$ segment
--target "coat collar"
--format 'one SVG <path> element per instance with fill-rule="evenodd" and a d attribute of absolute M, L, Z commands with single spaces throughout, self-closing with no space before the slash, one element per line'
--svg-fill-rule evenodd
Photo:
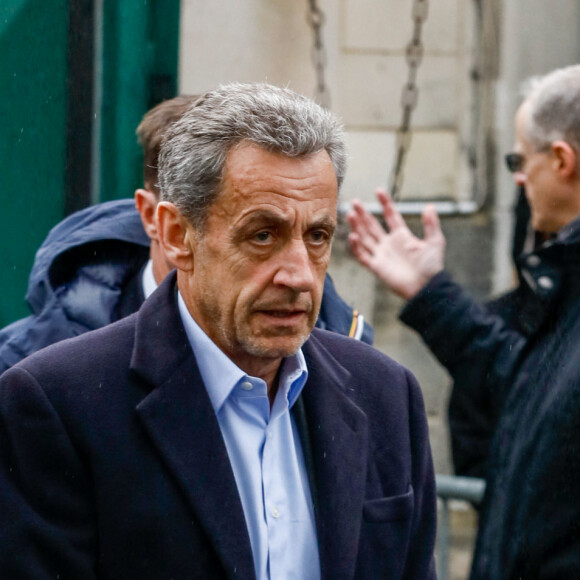
<path fill-rule="evenodd" d="M 171 274 L 137 314 L 136 335 L 131 368 L 149 384 L 151 390 L 138 406 L 137 411 L 156 448 L 174 475 L 220 557 L 229 576 L 243 578 L 255 576 L 251 547 L 241 503 L 221 432 L 178 313 L 175 282 L 176 275 Z M 352 578 L 354 574 L 365 489 L 368 436 L 366 416 L 347 396 L 351 376 L 326 349 L 316 331 L 303 348 L 309 371 L 309 379 L 302 393 L 306 423 L 299 428 L 309 430 L 301 440 L 311 442 L 311 453 L 318 500 L 316 515 L 322 578 Z"/>
<path fill-rule="evenodd" d="M 315 330 L 303 348 L 309 371 L 309 378 L 303 392 L 304 406 L 308 425 L 318 502 L 316 516 L 321 565 L 323 578 L 344 579 L 353 577 L 358 553 L 359 536 L 365 493 L 368 455 L 368 422 L 365 414 L 348 396 L 352 376 L 325 347 L 320 339 L 324 332 Z"/>
<path fill-rule="evenodd" d="M 200 524 L 207 534 L 230 578 L 250 578 L 255 576 L 251 547 L 243 510 L 221 432 L 179 315 L 176 300 L 174 272 L 145 303 L 137 316 L 136 333 L 131 368 L 150 384 L 151 391 L 137 407 L 138 414 L 155 447 L 176 479 Z"/>

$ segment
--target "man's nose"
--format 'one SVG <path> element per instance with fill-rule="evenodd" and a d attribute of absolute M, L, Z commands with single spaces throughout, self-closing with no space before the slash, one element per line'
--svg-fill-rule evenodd
<path fill-rule="evenodd" d="M 312 263 L 306 246 L 303 240 L 293 240 L 289 245 L 287 249 L 279 255 L 280 264 L 274 278 L 275 285 L 285 286 L 292 289 L 297 292 L 308 292 L 312 290 L 314 286 L 315 280 L 312 268 Z"/>

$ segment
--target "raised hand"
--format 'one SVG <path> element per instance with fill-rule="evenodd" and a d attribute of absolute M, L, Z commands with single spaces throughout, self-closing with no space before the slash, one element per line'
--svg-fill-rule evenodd
<path fill-rule="evenodd" d="M 445 249 L 445 239 L 442 233 L 437 213 L 433 205 L 427 205 L 422 215 L 422 220 L 424 231 L 424 239 L 417 238 L 409 229 L 403 218 L 397 210 L 390 196 L 383 189 L 377 189 L 377 196 L 383 208 L 384 217 L 389 231 L 385 231 L 376 219 L 365 210 L 359 200 L 353 200 L 353 208 L 347 216 L 351 229 L 349 240 L 354 253 L 358 260 L 384 282 L 396 294 L 406 299 L 414 297 L 432 277 L 443 269 Z"/>

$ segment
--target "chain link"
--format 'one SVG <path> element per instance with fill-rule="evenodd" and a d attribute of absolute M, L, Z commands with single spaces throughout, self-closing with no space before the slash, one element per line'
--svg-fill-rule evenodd
<path fill-rule="evenodd" d="M 325 80 L 325 75 L 327 63 L 327 55 L 322 36 L 322 28 L 325 23 L 325 15 L 318 5 L 317 0 L 309 0 L 309 9 L 307 15 L 307 21 L 313 32 L 313 44 L 311 57 L 315 72 L 316 77 L 315 100 L 321 105 L 326 108 L 330 108 L 330 92 Z"/>
<path fill-rule="evenodd" d="M 412 11 L 412 18 L 414 22 L 412 39 L 407 46 L 405 54 L 408 70 L 407 80 L 402 90 L 401 102 L 402 110 L 402 120 L 396 134 L 396 150 L 394 163 L 390 181 L 389 190 L 393 199 L 397 200 L 403 184 L 405 159 L 410 146 L 412 134 L 410 129 L 412 114 L 418 103 L 418 88 L 416 84 L 418 69 L 422 62 L 424 50 L 421 38 L 423 22 L 428 18 L 429 0 L 414 0 Z"/>

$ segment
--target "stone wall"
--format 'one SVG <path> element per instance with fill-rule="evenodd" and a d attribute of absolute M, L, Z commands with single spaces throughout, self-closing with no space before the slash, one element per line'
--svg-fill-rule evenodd
<path fill-rule="evenodd" d="M 512 118 L 518 103 L 518 86 L 522 78 L 576 61 L 580 56 L 580 2 L 569 0 L 430 0 L 429 15 L 423 27 L 424 59 L 418 74 L 419 102 L 413 117 L 413 137 L 405 171 L 402 200 L 449 200 L 453 202 L 471 202 L 484 209 L 474 214 L 443 216 L 443 227 L 448 240 L 447 268 L 479 299 L 506 289 L 513 281 L 510 258 L 511 217 L 514 189 L 510 176 L 503 170 L 501 156 L 513 146 Z M 412 35 L 411 0 L 318 0 L 326 16 L 323 35 L 327 58 L 326 78 L 331 97 L 331 107 L 345 122 L 350 155 L 349 170 L 341 195 L 344 205 L 355 197 L 372 203 L 376 186 L 387 186 L 395 152 L 396 131 L 401 119 L 401 91 L 408 74 L 404 50 Z M 180 91 L 194 94 L 228 81 L 265 81 L 290 87 L 309 96 L 315 96 L 315 75 L 311 57 L 314 36 L 306 21 L 307 0 L 238 0 L 227 2 L 182 0 L 180 51 Z M 417 376 L 424 390 L 436 470 L 449 473 L 450 465 L 446 424 L 446 406 L 450 379 L 417 338 L 396 320 L 401 303 L 390 295 L 349 255 L 344 224 L 336 237 L 330 271 L 341 294 L 376 326 L 376 346 L 410 368 Z M 413 227 L 418 228 L 418 218 L 410 216 Z"/>

